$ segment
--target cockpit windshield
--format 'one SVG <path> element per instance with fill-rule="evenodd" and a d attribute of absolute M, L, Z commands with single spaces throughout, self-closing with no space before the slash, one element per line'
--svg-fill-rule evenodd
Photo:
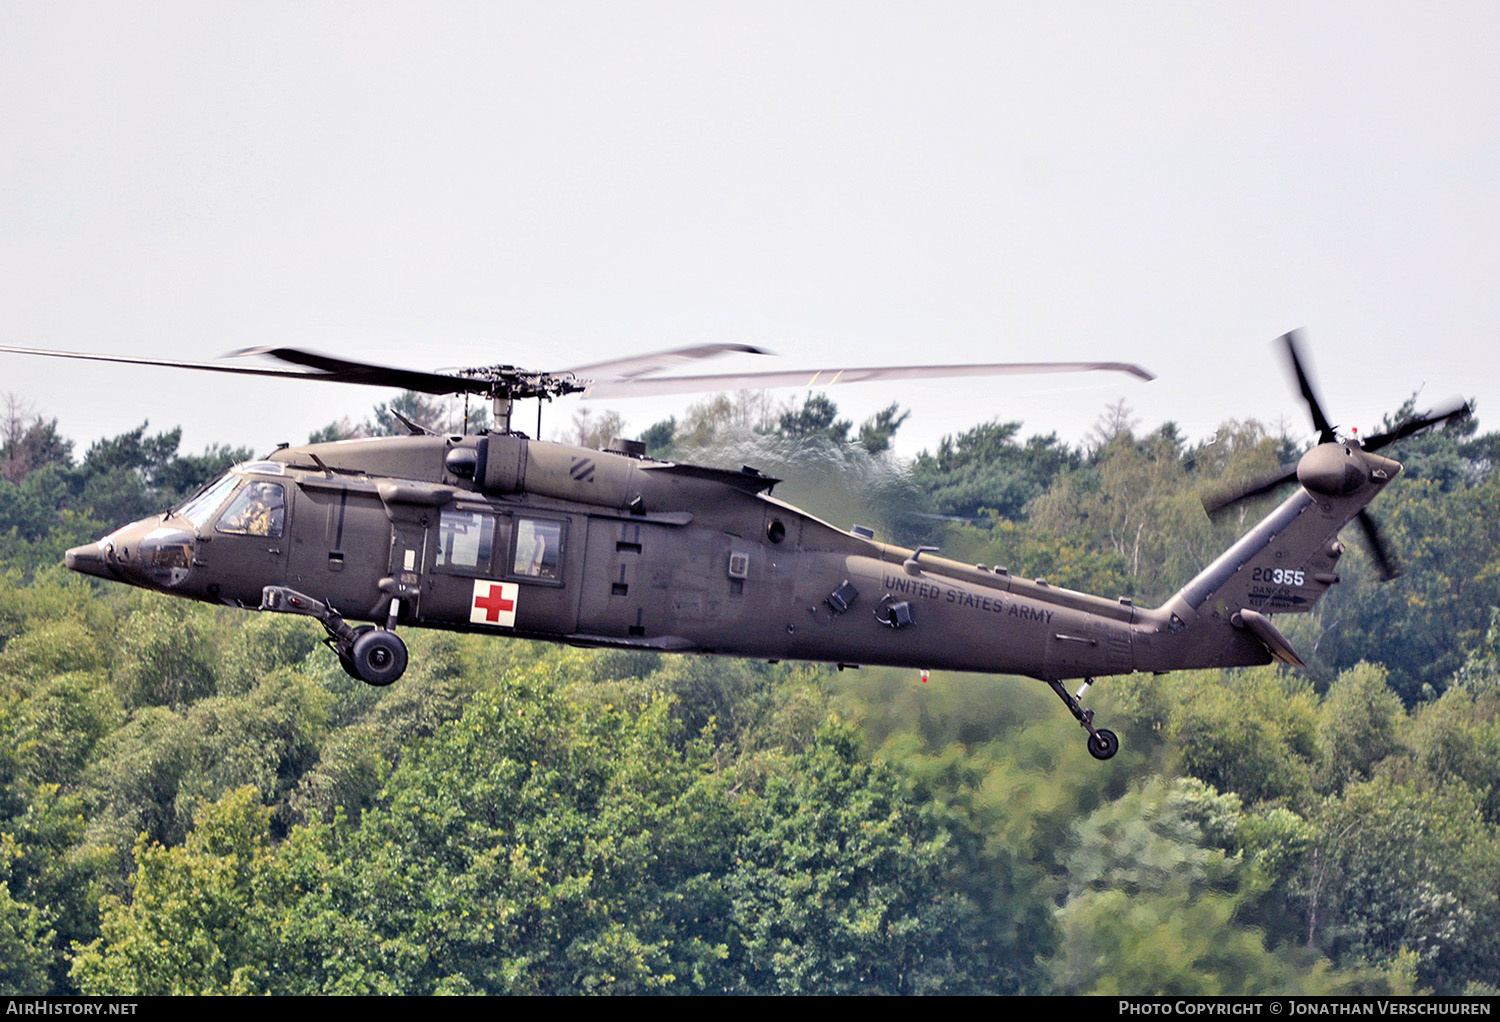
<path fill-rule="evenodd" d="M 231 491 L 240 482 L 240 477 L 230 473 L 223 476 L 202 490 L 178 509 L 178 513 L 189 519 L 196 528 L 201 528 L 215 513 Z"/>

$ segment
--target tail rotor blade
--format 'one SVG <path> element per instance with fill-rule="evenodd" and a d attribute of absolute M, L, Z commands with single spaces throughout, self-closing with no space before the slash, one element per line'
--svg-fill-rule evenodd
<path fill-rule="evenodd" d="M 1291 331 L 1278 339 L 1284 346 L 1293 372 L 1296 378 L 1300 392 L 1310 411 L 1314 427 L 1319 431 L 1319 443 L 1337 442 L 1333 428 L 1322 409 L 1310 380 L 1304 368 L 1304 361 L 1299 352 L 1300 344 L 1300 331 Z"/>
<path fill-rule="evenodd" d="M 1363 444 L 1364 450 L 1373 451 L 1423 431 L 1429 428 L 1443 424 L 1451 420 L 1461 421 L 1471 415 L 1471 407 L 1465 402 L 1456 402 L 1441 409 L 1430 410 L 1422 415 L 1403 423 L 1393 430 L 1366 439 Z"/>
<path fill-rule="evenodd" d="M 1376 564 L 1377 570 L 1382 581 L 1388 581 L 1400 575 L 1400 569 L 1373 516 L 1365 509 L 1361 509 L 1356 517 L 1364 536 L 1369 553 Z"/>
<path fill-rule="evenodd" d="M 1238 503 L 1262 495 L 1296 479 L 1297 463 L 1289 463 L 1281 466 L 1273 472 L 1254 479 L 1241 486 L 1229 491 L 1206 495 L 1202 501 L 1205 510 L 1211 518 L 1216 518 Z"/>

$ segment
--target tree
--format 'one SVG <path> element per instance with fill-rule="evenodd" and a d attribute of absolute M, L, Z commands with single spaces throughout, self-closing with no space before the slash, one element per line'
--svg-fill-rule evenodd
<path fill-rule="evenodd" d="M 770 778 L 735 853 L 736 865 L 726 882 L 743 951 L 745 983 L 751 992 L 804 994 L 964 992 L 981 988 L 988 971 L 976 932 L 977 910 L 956 891 L 948 873 L 953 863 L 948 835 L 916 806 L 909 785 L 890 766 L 865 761 L 853 730 L 844 725 L 827 724 L 818 733 L 811 748 L 794 759 L 787 772 Z"/>
<path fill-rule="evenodd" d="M 978 517 L 982 509 L 992 509 L 1007 520 L 1023 520 L 1027 505 L 1047 490 L 1062 469 L 1077 464 L 1077 457 L 1053 434 L 1029 437 L 1023 444 L 1016 440 L 1022 423 L 994 421 L 977 426 L 961 434 L 943 436 L 935 452 L 921 451 L 913 465 L 914 479 L 931 494 L 938 513 L 967 518 Z"/>
<path fill-rule="evenodd" d="M 1368 779 L 1382 760 L 1402 750 L 1400 735 L 1406 724 L 1406 715 L 1399 698 L 1386 684 L 1387 674 L 1383 668 L 1363 662 L 1340 674 L 1325 696 L 1319 711 L 1318 737 L 1326 764 L 1324 790 L 1340 791 L 1350 781 Z"/>
<path fill-rule="evenodd" d="M 337 954 L 340 968 L 319 980 L 326 990 L 344 988 L 356 977 L 369 988 L 417 993 L 464 990 L 490 992 L 648 991 L 683 985 L 691 989 L 722 989 L 725 905 L 710 874 L 723 869 L 730 802 L 723 797 L 724 781 L 696 766 L 703 750 L 673 751 L 664 703 L 633 714 L 616 707 L 567 703 L 542 680 L 517 672 L 470 700 L 463 716 L 414 749 L 386 782 L 385 795 L 345 838 L 343 876 L 298 902 L 288 924 L 312 943 L 300 953 L 328 962 Z M 338 934 L 317 938 L 308 912 L 369 920 L 370 931 L 357 947 L 333 948 Z"/>
<path fill-rule="evenodd" d="M 853 425 L 850 421 L 837 419 L 837 406 L 823 393 L 814 393 L 808 395 L 800 406 L 794 405 L 780 415 L 777 431 L 783 436 L 794 439 L 821 437 L 840 443 L 848 442 L 848 434 Z"/>
<path fill-rule="evenodd" d="M 585 448 L 601 450 L 605 449 L 612 439 L 624 435 L 625 421 L 618 411 L 609 410 L 596 417 L 592 411 L 585 406 L 580 406 L 574 413 L 571 434 L 566 437 L 566 442 Z"/>
<path fill-rule="evenodd" d="M 131 900 L 105 897 L 102 937 L 76 950 L 72 973 L 83 993 L 90 995 L 133 996 L 248 994 L 267 991 L 279 907 L 268 841 L 267 814 L 250 788 L 233 791 L 198 814 L 198 823 L 181 847 L 170 848 L 141 837 L 135 845 Z"/>
<path fill-rule="evenodd" d="M 6 483 L 18 484 L 37 469 L 51 464 L 65 469 L 72 466 L 72 442 L 61 437 L 57 430 L 57 420 L 45 420 L 26 403 L 13 394 L 6 394 L 0 403 L 0 449 L 0 460 L 3 464 L 3 478 Z"/>
<path fill-rule="evenodd" d="M 675 416 L 656 423 L 649 427 L 641 434 L 639 439 L 645 446 L 647 453 L 652 456 L 660 456 L 675 440 L 677 422 Z"/>
<path fill-rule="evenodd" d="M 1450 783 L 1428 788 L 1378 778 L 1350 785 L 1342 795 L 1326 798 L 1313 819 L 1319 834 L 1305 873 L 1309 941 L 1337 958 L 1387 964 L 1406 951 L 1416 954 L 1420 982 L 1440 993 L 1461 993 L 1469 979 L 1496 975 L 1500 968 L 1500 899 L 1492 880 L 1500 869 L 1500 834 L 1482 818 L 1475 793 L 1462 784 Z"/>
<path fill-rule="evenodd" d="M 901 411 L 898 403 L 893 403 L 875 414 L 860 425 L 856 439 L 871 455 L 879 454 L 889 449 L 894 435 L 910 415 L 910 411 Z"/>
<path fill-rule="evenodd" d="M 1305 680 L 1280 675 L 1273 667 L 1234 672 L 1200 671 L 1177 674 L 1172 688 L 1175 702 L 1164 731 L 1188 773 L 1219 790 L 1235 792 L 1250 804 L 1273 800 L 1296 807 L 1311 793 L 1312 772 L 1318 760 L 1316 700 Z"/>
<path fill-rule="evenodd" d="M 1239 996 L 1279 993 L 1412 993 L 1409 963 L 1396 959 L 1387 970 L 1336 971 L 1315 953 L 1289 946 L 1270 947 L 1264 933 L 1245 919 L 1267 878 L 1266 861 L 1275 844 L 1266 840 L 1284 809 L 1262 816 L 1244 811 L 1239 798 L 1190 779 L 1153 778 L 1077 823 L 1066 859 L 1072 893 L 1057 914 L 1062 942 L 1049 964 L 1058 991 L 1069 994 Z"/>

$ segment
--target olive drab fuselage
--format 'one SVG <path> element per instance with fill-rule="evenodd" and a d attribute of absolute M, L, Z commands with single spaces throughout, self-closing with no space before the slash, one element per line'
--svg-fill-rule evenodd
<path fill-rule="evenodd" d="M 206 492 L 211 514 L 194 523 L 182 511 L 128 526 L 100 541 L 101 556 L 115 577 L 182 596 L 245 607 L 260 607 L 265 586 L 283 586 L 313 596 L 349 619 L 385 623 L 396 600 L 395 623 L 598 645 L 769 658 L 1057 675 L 1130 671 L 1137 610 L 1126 603 L 1100 599 L 923 554 L 911 565 L 912 551 L 844 532 L 768 495 L 776 480 L 757 474 L 674 464 L 510 436 L 451 438 L 419 436 L 346 441 L 277 451 L 264 462 L 247 462 Z M 1055 637 L 1068 631 L 1089 639 L 1084 645 Z M 88 571 L 82 547 L 72 565 Z"/>
<path fill-rule="evenodd" d="M 768 495 L 776 481 L 747 468 L 737 473 L 502 435 L 456 438 L 424 436 L 354 440 L 278 450 L 265 461 L 243 464 L 178 511 L 129 526 L 69 555 L 73 568 L 193 598 L 257 609 L 268 586 L 311 595 L 346 619 L 665 651 L 1019 674 L 1050 680 L 1186 667 L 1264 663 L 1276 650 L 1264 631 L 1250 627 L 1193 628 L 1202 618 L 1228 625 L 1237 611 L 1300 609 L 1329 586 L 1340 547 L 1328 541 L 1354 510 L 1322 507 L 1302 489 L 1277 512 L 1296 519 L 1310 507 L 1326 526 L 1279 570 L 1247 569 L 1266 578 L 1225 603 L 1210 598 L 1225 588 L 1225 566 L 1212 567 L 1160 609 L 1149 609 L 886 544 L 840 530 Z"/>

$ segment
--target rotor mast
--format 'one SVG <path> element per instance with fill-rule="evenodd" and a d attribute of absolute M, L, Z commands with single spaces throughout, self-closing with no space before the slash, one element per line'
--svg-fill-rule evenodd
<path fill-rule="evenodd" d="M 571 372 L 534 372 L 507 365 L 499 365 L 460 370 L 458 376 L 470 384 L 465 389 L 486 394 L 491 400 L 492 418 L 491 432 L 504 434 L 511 433 L 515 400 L 534 398 L 540 401 L 586 390 L 586 382 L 579 379 Z"/>

